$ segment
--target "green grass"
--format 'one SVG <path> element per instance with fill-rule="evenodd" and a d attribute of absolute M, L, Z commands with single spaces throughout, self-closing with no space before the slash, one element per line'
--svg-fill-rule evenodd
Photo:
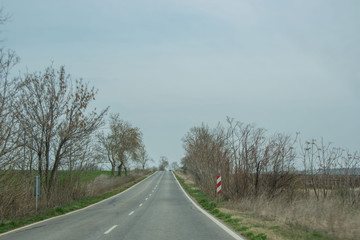
<path fill-rule="evenodd" d="M 73 178 L 78 178 L 79 174 L 81 174 L 80 179 L 81 177 L 81 182 L 88 182 L 93 180 L 97 177 L 101 175 L 111 176 L 111 171 L 90 171 L 92 170 L 87 171 L 83 171 L 73 170 L 72 173 Z M 37 174 L 38 176 L 38 171 L 34 170 L 31 172 L 31 176 L 29 170 L 10 170 L 12 171 L 7 174 L 12 176 L 12 178 L 16 177 L 14 178 L 21 180 L 22 180 L 25 175 L 27 179 L 29 176 L 32 180 Z M 63 180 L 68 178 L 70 174 L 71 173 L 67 170 L 58 170 L 57 172 L 57 176 L 59 180 Z M 0 170 L 0 172 L 5 172 L 2 170 Z M 118 172 L 114 173 L 117 174 L 117 173 Z M 124 175 L 124 170 L 123 173 Z"/>
<path fill-rule="evenodd" d="M 280 226 L 272 226 L 268 228 L 271 230 L 280 229 Z"/>
<path fill-rule="evenodd" d="M 88 206 L 103 200 L 120 193 L 151 175 L 152 173 L 141 177 L 134 181 L 129 185 L 121 187 L 105 193 L 101 195 L 93 197 L 87 197 L 83 199 L 78 201 L 74 201 L 68 204 L 62 206 L 58 206 L 54 208 L 47 210 L 46 212 L 39 215 L 19 219 L 11 220 L 7 220 L 0 223 L 0 234 L 23 226 L 40 221 L 53 217 L 65 214 L 75 210 L 77 210 Z M 91 178 L 101 175 L 103 172 L 98 171 L 94 171 L 94 172 Z"/>

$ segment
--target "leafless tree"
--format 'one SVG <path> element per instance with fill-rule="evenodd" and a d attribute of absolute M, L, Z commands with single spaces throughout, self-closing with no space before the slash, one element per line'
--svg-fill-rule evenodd
<path fill-rule="evenodd" d="M 227 118 L 228 128 L 226 129 L 219 124 L 213 129 L 205 125 L 192 128 L 183 139 L 184 147 L 186 154 L 182 161 L 187 170 L 194 176 L 195 181 L 201 188 L 205 192 L 211 196 L 215 197 L 216 175 L 221 175 L 223 182 L 223 192 L 222 197 L 226 199 L 230 198 L 247 196 L 251 195 L 255 196 L 265 193 L 270 197 L 280 192 L 287 191 L 293 182 L 294 175 L 293 173 L 295 154 L 293 146 L 294 142 L 290 137 L 282 134 L 276 134 L 272 137 L 267 137 L 265 129 L 257 128 L 253 125 L 245 124 L 237 122 L 232 119 Z"/>
<path fill-rule="evenodd" d="M 116 147 L 113 141 L 114 139 L 111 135 L 111 133 L 107 134 L 106 134 L 103 132 L 102 132 L 97 135 L 98 137 L 99 145 L 97 149 L 100 155 L 107 159 L 105 160 L 110 163 L 111 167 L 111 175 L 113 176 L 115 175 L 116 163 L 117 163 L 116 158 Z"/>
<path fill-rule="evenodd" d="M 5 158 L 5 156 L 22 145 L 22 141 L 19 141 L 20 135 L 17 126 L 16 116 L 14 103 L 16 99 L 18 94 L 18 90 L 20 87 L 16 78 L 11 79 L 10 72 L 14 65 L 18 63 L 19 59 L 16 55 L 14 51 L 10 50 L 0 49 L 0 168 L 8 164 L 9 158 Z"/>
<path fill-rule="evenodd" d="M 33 151 L 36 152 L 37 158 L 38 171 L 41 178 L 44 178 L 44 182 L 48 194 L 54 184 L 56 173 L 63 160 L 70 157 L 73 152 L 82 146 L 73 143 L 80 143 L 85 139 L 89 138 L 99 127 L 103 122 L 103 117 L 107 110 L 107 108 L 99 113 L 94 110 L 89 110 L 90 103 L 95 100 L 96 91 L 84 84 L 82 80 L 76 81 L 74 86 L 70 76 L 65 73 L 64 66 L 57 71 L 51 66 L 46 69 L 44 73 L 38 73 L 26 74 L 22 82 L 23 86 L 20 97 L 17 102 L 17 115 L 23 129 L 25 130 L 31 141 L 27 142 L 27 146 Z"/>
<path fill-rule="evenodd" d="M 149 157 L 149 156 L 145 148 L 145 145 L 143 144 L 141 144 L 137 151 L 137 162 L 139 162 L 140 163 L 143 170 L 144 170 L 147 163 L 153 160 Z"/>
<path fill-rule="evenodd" d="M 138 159 L 137 152 L 138 154 L 138 150 L 142 145 L 142 134 L 139 128 L 133 127 L 130 123 L 120 119 L 119 114 L 112 114 L 110 117 L 110 130 L 108 134 L 104 136 L 104 134 L 99 137 L 100 142 L 105 150 L 107 158 L 110 163 L 112 167 L 112 174 L 115 170 L 116 165 L 118 169 L 118 175 L 121 176 L 123 168 L 125 170 L 125 174 L 127 174 L 127 170 L 128 164 L 129 159 L 135 160 Z"/>

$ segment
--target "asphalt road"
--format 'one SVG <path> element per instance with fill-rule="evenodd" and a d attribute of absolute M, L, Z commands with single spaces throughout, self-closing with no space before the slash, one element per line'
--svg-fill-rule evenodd
<path fill-rule="evenodd" d="M 232 236 L 198 209 L 188 198 L 180 187 L 175 178 L 171 172 L 156 172 L 156 173 L 127 191 L 110 199 L 83 210 L 42 222 L 14 232 L 0 236 L 1 240 L 5 239 L 12 240 L 55 240 L 60 239 L 64 240 L 95 239 L 154 240 L 187 239 L 221 240 L 234 239 L 234 232 Z"/>

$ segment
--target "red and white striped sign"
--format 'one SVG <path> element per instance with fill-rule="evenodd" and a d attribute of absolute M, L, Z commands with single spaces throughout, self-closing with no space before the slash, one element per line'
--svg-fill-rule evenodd
<path fill-rule="evenodd" d="M 221 193 L 221 176 L 217 176 L 217 192 L 218 194 Z"/>

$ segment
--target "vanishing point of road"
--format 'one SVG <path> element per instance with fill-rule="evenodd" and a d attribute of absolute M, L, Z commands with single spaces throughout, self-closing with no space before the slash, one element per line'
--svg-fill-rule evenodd
<path fill-rule="evenodd" d="M 234 232 L 228 229 L 223 224 L 218 224 L 216 219 L 209 217 L 187 197 L 175 178 L 172 172 L 157 172 L 146 179 L 124 192 L 120 194 L 85 209 L 34 224 L 28 226 L 12 232 L 0 235 L 0 240 L 53 240 L 106 239 L 141 240 L 185 240 L 193 239 L 200 240 L 213 240 L 244 239 Z"/>

